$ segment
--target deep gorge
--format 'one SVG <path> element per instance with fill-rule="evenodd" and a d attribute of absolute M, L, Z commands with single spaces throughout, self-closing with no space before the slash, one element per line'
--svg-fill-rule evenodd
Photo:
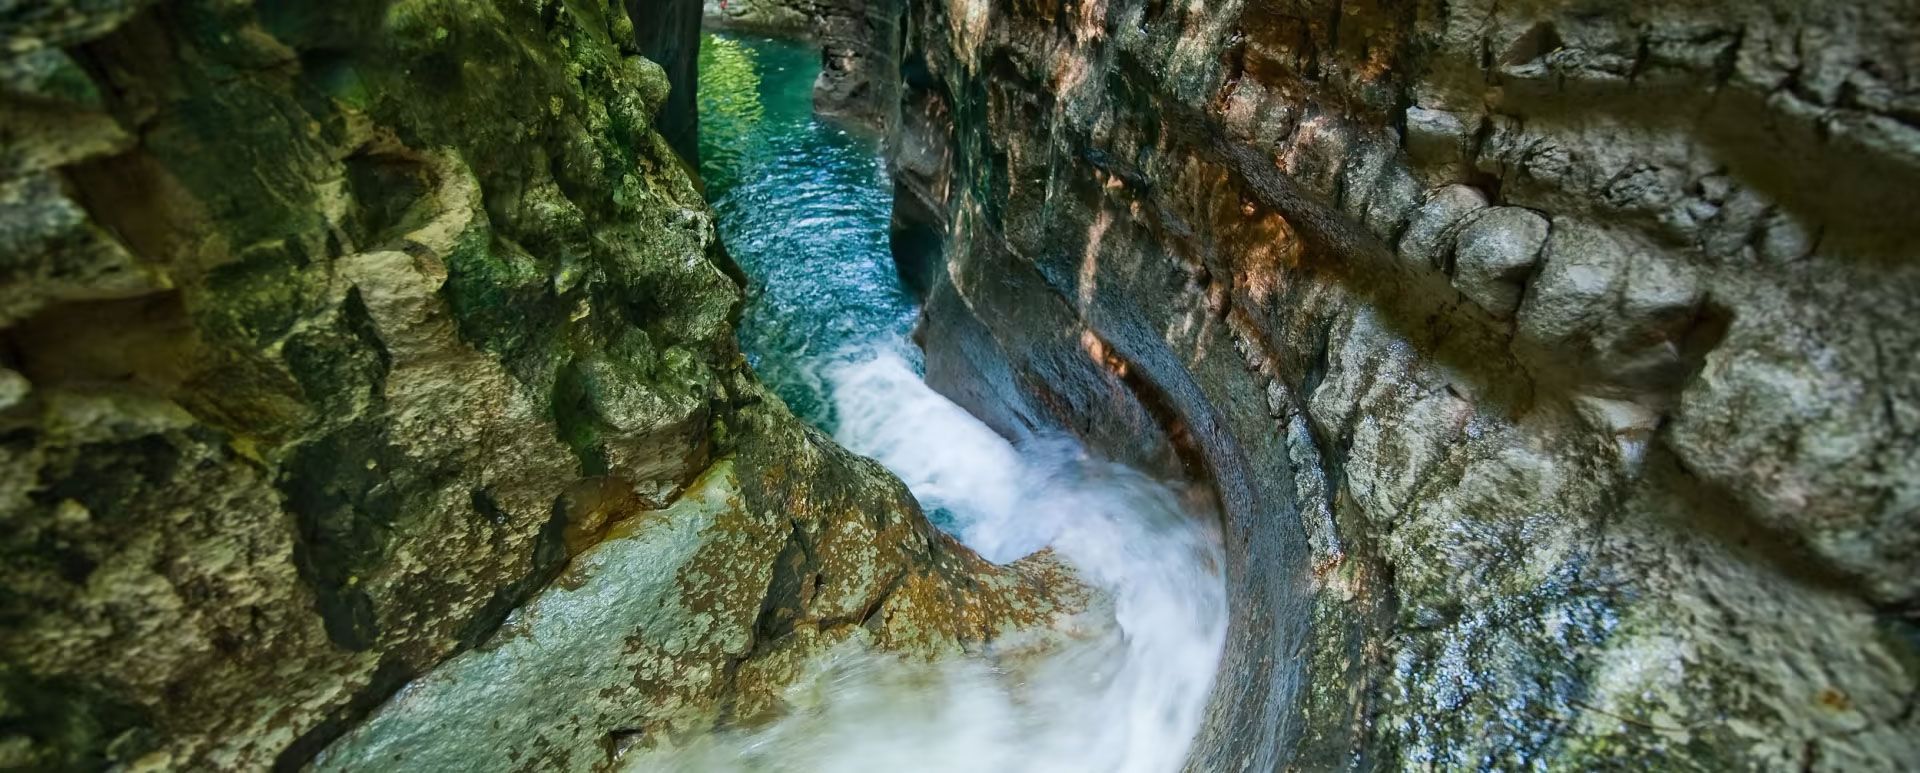
<path fill-rule="evenodd" d="M 52 0 L 0 10 L 0 326 L 0 471 L 0 769 L 945 770 L 1616 769 L 1901 770 L 1920 765 L 1920 493 L 1913 219 L 1920 192 L 1920 75 L 1912 0 L 1724 2 L 749 0 L 370 0 L 256 3 Z"/>

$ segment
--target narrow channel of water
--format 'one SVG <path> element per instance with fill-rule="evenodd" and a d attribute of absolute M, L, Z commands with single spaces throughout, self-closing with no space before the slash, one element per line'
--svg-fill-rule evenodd
<path fill-rule="evenodd" d="M 1158 773 L 1178 770 L 1199 724 L 1227 625 L 1220 551 L 1210 520 L 1185 512 L 1171 489 L 1123 467 L 1097 460 L 1064 438 L 1015 447 L 923 383 L 918 352 L 907 339 L 918 310 L 893 269 L 886 243 L 891 191 L 874 141 L 814 120 L 809 96 L 819 57 L 801 44 L 709 35 L 701 58 L 702 170 L 722 234 L 754 285 L 739 337 L 757 371 L 798 414 L 898 473 L 941 526 L 992 561 L 1007 563 L 1049 546 L 1112 602 L 1090 632 L 1010 672 L 982 659 L 929 665 L 853 652 L 828 664 L 797 690 L 795 710 L 769 727 L 732 731 L 641 756 L 630 770 L 833 772 L 882 771 Z"/>

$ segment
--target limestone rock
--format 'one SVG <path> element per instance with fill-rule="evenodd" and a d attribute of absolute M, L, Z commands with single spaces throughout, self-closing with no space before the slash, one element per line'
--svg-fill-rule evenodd
<path fill-rule="evenodd" d="M 1446 269 L 1458 231 L 1462 225 L 1470 221 L 1470 216 L 1488 207 L 1485 195 L 1477 189 L 1467 185 L 1448 185 L 1431 192 L 1412 218 L 1398 245 L 1399 254 L 1418 268 Z"/>
<path fill-rule="evenodd" d="M 1406 130 L 1405 145 L 1407 154 L 1414 165 L 1426 167 L 1464 167 L 1474 150 L 1472 146 L 1477 125 L 1476 117 L 1452 111 L 1415 106 L 1408 109 L 1405 116 Z"/>
<path fill-rule="evenodd" d="M 716 28 L 783 37 L 804 37 L 811 34 L 813 19 L 809 12 L 815 3 L 805 0 L 707 0 L 704 4 L 704 16 L 708 25 Z"/>
<path fill-rule="evenodd" d="M 1458 233 L 1453 257 L 1453 282 L 1467 297 L 1498 317 L 1510 317 L 1519 306 L 1523 282 L 1532 270 L 1547 239 L 1549 224 L 1539 214 L 1518 207 L 1495 207 L 1479 214 Z"/>
<path fill-rule="evenodd" d="M 900 73 L 897 48 L 901 43 L 896 25 L 900 4 L 889 0 L 705 0 L 705 23 L 712 28 L 780 37 L 804 38 L 820 46 L 823 65 L 814 87 L 815 108 L 821 115 L 873 129 L 884 129 L 895 113 Z"/>
<path fill-rule="evenodd" d="M 1554 350 L 1576 352 L 1591 349 L 1591 341 L 1611 318 L 1612 304 L 1628 262 L 1630 246 L 1613 237 L 1609 232 L 1589 225 L 1569 223 L 1554 229 L 1544 248 L 1543 265 L 1531 285 L 1518 323 L 1522 334 Z"/>
<path fill-rule="evenodd" d="M 626 8 L 604 0 L 543 4 L 464 0 L 122 3 L 57 0 L 0 7 L 0 212 L 0 424 L 0 768 L 249 770 L 299 767 L 351 732 L 330 761 L 389 747 L 422 727 L 491 727 L 495 681 L 582 712 L 528 717 L 471 753 L 550 746 L 578 766 L 605 757 L 598 743 L 643 727 L 696 728 L 742 691 L 765 704 L 778 675 L 741 685 L 717 674 L 781 648 L 788 663 L 805 657 L 813 628 L 861 628 L 878 647 L 937 653 L 971 646 L 1054 609 L 1053 587 L 987 564 L 934 533 L 896 479 L 803 428 L 753 381 L 732 337 L 740 296 L 695 183 L 658 129 L 670 75 L 642 57 Z M 597 613 L 597 638 L 554 637 L 536 618 Z M 886 580 L 910 575 L 935 603 L 892 604 Z M 830 578 L 832 594 L 782 577 L 784 570 Z M 712 497 L 724 478 L 742 506 L 719 509 Z M 678 613 L 639 610 L 671 591 Z M 378 707 L 415 679 L 414 701 Z"/>
<path fill-rule="evenodd" d="M 948 235 L 923 328 L 930 382 L 1007 428 L 1072 431 L 1105 453 L 1186 472 L 1217 490 L 1223 507 L 1235 617 L 1210 716 L 1188 770 L 1610 768 L 1904 770 L 1920 761 L 1914 585 L 1920 384 L 1915 222 L 1886 213 L 1920 210 L 1920 133 L 1913 132 L 1915 1 L 1631 3 L 1169 3 L 1129 0 L 1082 6 L 938 0 L 907 5 L 896 179 L 907 218 Z"/>

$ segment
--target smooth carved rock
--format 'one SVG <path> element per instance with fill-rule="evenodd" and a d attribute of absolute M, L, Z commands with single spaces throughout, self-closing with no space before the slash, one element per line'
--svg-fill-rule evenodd
<path fill-rule="evenodd" d="M 1453 255 L 1453 283 L 1470 299 L 1498 317 L 1511 317 L 1519 306 L 1523 282 L 1532 270 L 1547 239 L 1549 226 L 1545 218 L 1530 210 L 1514 207 L 1495 207 L 1476 215 L 1458 234 Z"/>
<path fill-rule="evenodd" d="M 882 472 L 870 466 L 822 473 L 857 486 L 839 497 L 792 488 L 765 489 L 749 478 L 761 460 L 751 453 L 714 463 L 669 507 L 634 514 L 573 559 L 551 586 L 514 612 L 487 646 L 461 654 L 416 681 L 316 760 L 315 770 L 363 770 L 373 766 L 463 771 L 499 767 L 501 760 L 536 760 L 547 770 L 602 770 L 626 751 L 609 742 L 629 733 L 646 745 L 707 729 L 715 701 L 737 695 L 741 705 L 777 709 L 782 681 L 797 676 L 810 656 L 847 645 L 941 652 L 967 624 L 1009 630 L 1045 619 L 1053 611 L 1052 591 L 974 562 L 934 559 L 939 543 L 913 527 L 919 513 Z M 833 517 L 799 521 L 795 498 L 826 507 L 874 508 L 862 514 L 883 525 L 872 532 Z M 837 597 L 769 595 L 796 572 L 831 589 Z M 914 613 L 906 590 L 895 590 L 893 578 L 908 574 L 924 577 L 920 599 L 931 608 Z M 798 466 L 830 461 L 835 455 L 806 447 L 784 450 Z M 955 593 L 950 581 L 968 573 L 987 590 Z M 792 631 L 771 631 L 766 619 L 778 613 Z M 853 530 L 841 546 L 823 532 Z"/>
<path fill-rule="evenodd" d="M 1062 572 L 993 567 L 933 531 L 898 480 L 802 426 L 754 381 L 738 351 L 731 322 L 742 300 L 698 189 L 659 130 L 668 98 L 691 93 L 638 55 L 635 19 L 608 0 L 541 4 L 464 0 L 240 3 L 182 0 L 142 13 L 140 3 L 54 0 L 0 8 L 0 321 L 7 343 L 0 373 L 0 765 L 3 769 L 297 769 L 346 736 L 332 760 L 405 746 L 458 767 L 506 766 L 515 752 L 557 768 L 605 763 L 602 741 L 649 727 L 697 730 L 733 703 L 778 710 L 780 686 L 851 626 L 818 622 L 854 619 L 875 648 L 928 653 L 961 650 L 1050 615 L 1071 585 Z M 744 505 L 713 519 L 734 526 L 624 542 L 621 523 L 697 515 L 712 489 L 682 495 L 706 471 L 727 469 Z M 593 589 L 596 637 L 513 636 L 542 613 L 569 606 L 567 586 Z M 676 566 L 674 588 L 592 575 L 608 552 L 646 578 Z M 765 579 L 784 568 L 832 577 L 835 596 Z M 538 716 L 497 701 L 502 683 L 549 702 Z M 762 609 L 792 609 L 793 624 L 752 637 Z M 706 606 L 716 617 L 635 610 L 670 597 L 680 611 Z M 693 9 L 678 1 L 640 4 L 685 22 Z M 485 730 L 450 741 L 421 734 L 435 727 Z M 380 706 L 415 679 L 421 699 Z"/>
<path fill-rule="evenodd" d="M 1888 214 L 1920 211 L 1920 137 L 1913 132 L 1915 1 L 1628 3 L 1167 3 L 1137 0 L 1075 5 L 937 0 L 907 4 L 897 179 L 912 218 L 949 234 L 923 326 L 929 382 L 1013 432 L 1059 428 L 1117 457 L 1202 473 L 1224 504 L 1236 623 L 1189 770 L 1508 767 L 1905 770 L 1920 760 L 1916 629 L 1920 392 L 1916 220 Z"/>

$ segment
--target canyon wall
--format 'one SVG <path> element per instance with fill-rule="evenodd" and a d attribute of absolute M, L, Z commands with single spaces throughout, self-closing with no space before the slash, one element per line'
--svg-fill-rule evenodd
<path fill-rule="evenodd" d="M 929 288 L 923 331 L 929 381 L 1014 438 L 1064 430 L 1147 469 L 1213 481 L 1224 507 L 1234 625 L 1209 717 L 1189 765 L 1195 771 L 1350 768 L 1898 770 L 1920 765 L 1920 367 L 1920 268 L 1913 213 L 1920 204 L 1920 4 L 1907 0 L 1804 3 L 1428 0 L 1073 0 L 1069 2 L 933 0 L 908 4 L 894 158 L 899 232 L 944 237 L 945 249 L 902 255 L 902 272 Z"/>
<path fill-rule="evenodd" d="M 602 1 L 382 0 L 271 3 L 107 1 L 12 4 L 0 16 L 0 533 L 0 768 L 254 770 L 267 768 L 590 769 L 607 767 L 624 749 L 763 714 L 809 656 L 842 641 L 927 653 L 962 648 L 1053 608 L 1036 568 L 992 568 L 931 529 L 900 482 L 799 423 L 748 372 L 732 334 L 742 295 L 699 192 L 659 129 L 672 92 L 667 71 L 638 55 L 644 38 L 619 4 Z"/>
<path fill-rule="evenodd" d="M 639 55 L 661 66 L 671 86 L 665 103 L 659 107 L 656 128 L 674 150 L 696 167 L 698 155 L 697 87 L 704 8 L 692 0 L 626 0 L 623 5 L 637 38 Z"/>

